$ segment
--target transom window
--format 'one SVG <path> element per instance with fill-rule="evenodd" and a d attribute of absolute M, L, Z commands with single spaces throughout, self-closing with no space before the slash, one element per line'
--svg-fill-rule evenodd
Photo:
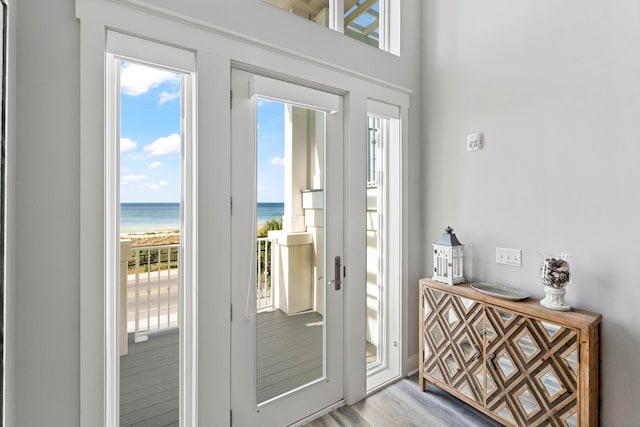
<path fill-rule="evenodd" d="M 308 20 L 343 33 L 351 37 L 376 48 L 395 53 L 389 40 L 390 5 L 393 0 L 262 0 L 266 2 Z M 339 7 L 343 10 L 338 11 Z"/>

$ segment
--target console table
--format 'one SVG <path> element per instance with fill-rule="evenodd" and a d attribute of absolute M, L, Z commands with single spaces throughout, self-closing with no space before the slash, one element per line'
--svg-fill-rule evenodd
<path fill-rule="evenodd" d="M 601 315 L 576 309 L 566 312 L 553 311 L 540 306 L 539 301 L 531 298 L 519 301 L 505 300 L 477 292 L 466 283 L 452 286 L 425 279 L 420 279 L 420 331 L 419 374 L 420 386 L 424 391 L 425 381 L 431 382 L 502 423 L 511 426 L 576 426 L 591 427 L 599 425 L 599 350 Z"/>

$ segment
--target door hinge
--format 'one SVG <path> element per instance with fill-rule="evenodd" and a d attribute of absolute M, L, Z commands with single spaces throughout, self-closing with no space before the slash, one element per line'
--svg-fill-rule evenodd
<path fill-rule="evenodd" d="M 346 266 L 343 266 L 343 278 L 346 278 Z"/>
<path fill-rule="evenodd" d="M 233 105 L 233 92 L 231 89 L 230 94 L 230 109 L 232 109 Z"/>
<path fill-rule="evenodd" d="M 233 307 L 231 303 L 230 305 L 230 321 L 232 321 L 233 317 Z"/>
<path fill-rule="evenodd" d="M 233 200 L 231 196 L 230 198 L 230 213 L 232 216 L 233 212 Z"/>
<path fill-rule="evenodd" d="M 233 419 L 232 416 L 232 410 L 230 410 L 230 426 L 232 426 Z"/>

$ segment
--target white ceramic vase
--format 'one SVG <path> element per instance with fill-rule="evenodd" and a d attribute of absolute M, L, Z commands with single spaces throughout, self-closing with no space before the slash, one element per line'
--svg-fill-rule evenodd
<path fill-rule="evenodd" d="M 570 278 L 569 255 L 565 253 L 540 253 L 542 263 L 540 269 L 540 278 L 545 290 L 545 298 L 540 301 L 541 306 L 551 309 L 561 311 L 568 311 L 572 308 L 565 302 L 565 296 L 566 292 L 565 288 L 570 282 Z"/>

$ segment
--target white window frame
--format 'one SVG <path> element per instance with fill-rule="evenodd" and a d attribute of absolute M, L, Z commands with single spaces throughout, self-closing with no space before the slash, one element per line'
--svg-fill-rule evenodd
<path fill-rule="evenodd" d="M 378 49 L 400 56 L 400 14 L 401 0 L 379 0 L 379 23 L 378 27 L 379 35 L 379 44 Z M 329 0 L 329 28 L 341 33 L 345 34 L 344 13 L 344 0 Z"/>
<path fill-rule="evenodd" d="M 402 107 L 372 99 L 367 99 L 367 124 L 370 117 L 380 118 L 380 140 L 385 142 L 379 153 L 377 174 L 378 190 L 378 211 L 381 223 L 378 237 L 380 282 L 385 284 L 378 298 L 378 331 L 382 348 L 377 351 L 381 357 L 377 363 L 367 369 L 367 394 L 374 392 L 403 375 L 402 352 L 403 337 L 401 325 L 403 316 L 402 291 L 403 264 L 402 249 L 403 207 L 402 180 L 403 149 L 401 112 Z"/>
<path fill-rule="evenodd" d="M 182 101 L 181 116 L 181 215 L 180 288 L 179 351 L 180 369 L 179 417 L 181 425 L 193 425 L 194 416 L 193 403 L 195 399 L 196 367 L 194 361 L 196 338 L 194 332 L 197 306 L 194 299 L 194 258 L 196 254 L 194 244 L 197 225 L 193 176 L 197 164 L 193 129 L 195 125 L 193 104 L 195 97 L 194 85 L 196 65 L 194 53 L 173 47 L 107 30 L 106 39 L 106 85 L 105 180 L 105 260 L 104 290 L 105 294 L 105 413 L 107 425 L 119 425 L 119 354 L 120 312 L 119 285 L 120 277 L 118 268 L 120 257 L 119 233 L 120 143 L 120 70 L 119 65 L 121 60 L 142 64 L 181 74 L 181 97 Z"/>

